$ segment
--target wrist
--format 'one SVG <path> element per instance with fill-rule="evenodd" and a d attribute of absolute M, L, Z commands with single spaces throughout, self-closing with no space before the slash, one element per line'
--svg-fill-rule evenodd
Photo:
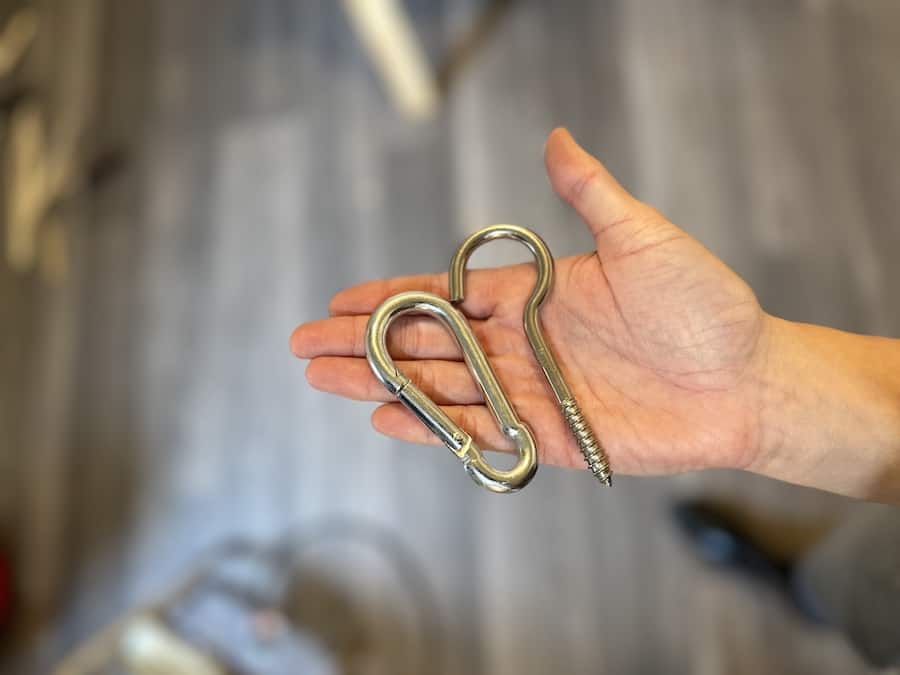
<path fill-rule="evenodd" d="M 900 502 L 900 341 L 851 334 L 818 326 L 789 322 L 767 315 L 767 341 L 763 348 L 759 420 L 760 451 L 750 470 L 779 479 L 861 498 Z"/>

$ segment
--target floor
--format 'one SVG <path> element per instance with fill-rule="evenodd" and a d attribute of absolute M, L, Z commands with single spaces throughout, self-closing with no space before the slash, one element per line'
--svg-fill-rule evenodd
<path fill-rule="evenodd" d="M 60 217 L 69 255 L 63 275 L 17 274 L 0 264 L 0 530 L 17 558 L 27 614 L 20 644 L 8 650 L 4 673 L 41 673 L 119 613 L 169 587 L 208 548 L 230 534 L 265 539 L 336 516 L 388 529 L 419 563 L 435 601 L 430 621 L 388 620 L 405 584 L 351 545 L 320 553 L 366 601 L 357 608 L 374 654 L 362 673 L 414 673 L 415 652 L 428 638 L 431 673 L 613 673 L 848 674 L 870 672 L 838 637 L 805 625 L 770 594 L 713 572 L 696 562 L 669 526 L 665 508 L 676 497 L 704 493 L 743 505 L 801 549 L 835 522 L 865 505 L 728 471 L 649 480 L 621 478 L 613 490 L 599 490 L 585 473 L 544 468 L 528 490 L 508 500 L 477 491 L 450 455 L 381 439 L 367 427 L 369 408 L 310 391 L 286 343 L 295 324 L 322 315 L 334 290 L 371 277 L 442 269 L 462 235 L 492 222 L 518 222 L 538 229 L 558 256 L 589 247 L 587 232 L 547 186 L 541 160 L 542 139 L 554 125 L 565 124 L 631 188 L 705 243 L 747 279 L 772 314 L 858 331 L 900 336 L 895 292 L 900 288 L 900 4 L 893 0 L 626 0 L 506 3 L 492 31 L 453 73 L 441 114 L 431 122 L 410 124 L 395 113 L 336 3 L 325 0 L 84 0 L 41 0 L 47 22 L 36 65 L 54 129 L 84 126 L 79 158 L 113 148 L 126 158 L 111 178 L 69 200 Z M 407 4 L 434 63 L 451 61 L 486 5 L 483 0 L 411 0 Z M 479 255 L 485 265 L 515 260 L 503 246 Z"/>

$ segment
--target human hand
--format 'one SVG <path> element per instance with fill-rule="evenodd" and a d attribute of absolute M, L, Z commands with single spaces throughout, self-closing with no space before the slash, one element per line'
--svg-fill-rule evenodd
<path fill-rule="evenodd" d="M 708 250 L 653 209 L 631 197 L 599 163 L 577 146 L 567 131 L 557 130 L 548 138 L 545 160 L 553 188 L 578 211 L 595 237 L 596 251 L 557 260 L 555 284 L 540 313 L 546 336 L 583 411 L 608 452 L 614 471 L 633 474 L 666 473 L 717 466 L 744 467 L 756 460 L 760 445 L 759 418 L 769 322 L 750 288 Z M 468 271 L 466 301 L 462 306 L 515 408 L 534 430 L 542 463 L 584 467 L 584 462 L 522 332 L 522 309 L 534 282 L 533 266 Z M 369 282 L 338 293 L 330 303 L 331 318 L 303 325 L 292 335 L 292 349 L 299 357 L 311 359 L 306 375 L 314 387 L 349 398 L 385 402 L 372 416 L 373 427 L 385 434 L 408 441 L 436 443 L 436 439 L 375 380 L 365 359 L 363 337 L 369 313 L 386 297 L 405 290 L 426 290 L 447 297 L 446 273 Z M 395 323 L 388 342 L 400 368 L 485 447 L 507 447 L 451 336 L 434 320 L 410 316 Z"/>
<path fill-rule="evenodd" d="M 576 398 L 607 451 L 613 471 L 626 474 L 657 474 L 716 467 L 742 468 L 783 480 L 863 498 L 900 503 L 900 341 L 845 333 L 827 328 L 784 321 L 763 312 L 751 289 L 714 255 L 655 210 L 630 196 L 598 161 L 581 149 L 564 129 L 552 132 L 545 148 L 546 167 L 553 189 L 579 213 L 595 238 L 596 251 L 557 260 L 555 285 L 540 311 L 546 337 Z M 542 463 L 585 467 L 521 329 L 522 312 L 535 275 L 530 265 L 468 272 L 465 313 L 520 417 L 534 429 Z M 364 335 L 369 313 L 386 298 L 401 291 L 424 290 L 447 296 L 446 273 L 372 281 L 340 292 L 331 300 L 330 318 L 300 326 L 291 337 L 294 354 L 311 360 L 306 376 L 314 387 L 350 398 L 383 402 L 372 416 L 373 427 L 387 435 L 414 442 L 437 443 L 436 439 L 375 380 L 364 357 Z M 393 325 L 388 343 L 399 366 L 483 447 L 507 448 L 453 340 L 435 320 L 404 316 Z"/>

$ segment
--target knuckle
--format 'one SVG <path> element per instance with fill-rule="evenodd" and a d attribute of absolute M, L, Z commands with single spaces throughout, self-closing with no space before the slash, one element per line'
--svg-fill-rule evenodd
<path fill-rule="evenodd" d="M 584 202 L 585 198 L 590 194 L 599 181 L 600 178 L 603 173 L 603 169 L 596 167 L 584 173 L 572 182 L 565 194 L 566 201 L 575 207 Z"/>
<path fill-rule="evenodd" d="M 470 406 L 465 406 L 458 409 L 457 420 L 457 424 L 471 436 L 480 444 L 485 442 L 483 430 L 478 422 L 477 417 L 473 413 Z"/>
<path fill-rule="evenodd" d="M 424 285 L 428 291 L 437 295 L 444 297 L 448 296 L 448 278 L 446 273 L 430 275 Z"/>

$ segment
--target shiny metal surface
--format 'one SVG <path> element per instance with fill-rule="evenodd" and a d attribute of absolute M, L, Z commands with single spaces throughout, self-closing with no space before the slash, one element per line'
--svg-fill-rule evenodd
<path fill-rule="evenodd" d="M 539 309 L 552 285 L 553 277 L 553 259 L 545 242 L 531 230 L 517 225 L 500 224 L 487 227 L 473 234 L 465 240 L 451 260 L 449 275 L 449 290 L 451 302 L 458 303 L 464 299 L 466 263 L 474 251 L 486 242 L 497 239 L 512 239 L 525 245 L 534 255 L 537 265 L 537 280 L 524 309 L 523 323 L 525 332 L 535 356 L 543 371 L 558 402 L 561 411 L 590 469 L 596 478 L 610 487 L 612 474 L 606 454 L 589 424 L 584 418 L 576 399 L 567 384 L 552 352 L 544 339 L 539 316 Z"/>
<path fill-rule="evenodd" d="M 528 426 L 519 419 L 497 379 L 489 362 L 462 313 L 441 297 L 426 292 L 408 292 L 393 296 L 382 303 L 371 315 L 366 328 L 366 355 L 371 368 L 377 379 L 411 411 L 462 461 L 467 471 L 476 483 L 494 492 L 503 493 L 519 490 L 530 482 L 538 469 L 534 437 Z M 498 470 L 488 463 L 470 435 L 445 414 L 443 410 L 397 368 L 386 346 L 386 336 L 391 323 L 399 316 L 412 313 L 427 314 L 441 321 L 457 339 L 469 369 L 484 394 L 486 402 L 502 431 L 515 445 L 518 455 L 517 464 L 509 471 Z"/>

